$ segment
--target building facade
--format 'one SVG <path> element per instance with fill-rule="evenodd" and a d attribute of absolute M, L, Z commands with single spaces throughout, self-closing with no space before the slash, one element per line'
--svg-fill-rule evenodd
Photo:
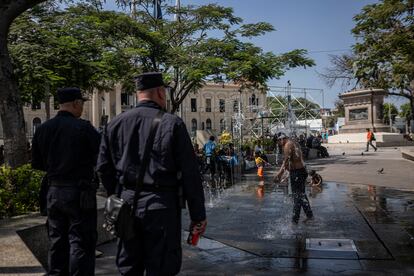
<path fill-rule="evenodd" d="M 243 89 L 240 93 L 240 87 L 233 84 L 208 84 L 196 92 L 189 93 L 181 105 L 177 113 L 184 121 L 191 137 L 195 137 L 197 130 L 204 131 L 214 135 L 219 135 L 225 130 L 232 132 L 235 122 L 235 117 L 241 114 L 245 121 L 250 121 L 257 117 L 257 114 L 266 107 L 266 92 L 252 89 Z M 119 114 L 136 106 L 137 102 L 135 94 L 126 93 L 122 91 L 121 85 L 116 85 L 113 90 L 107 91 L 99 91 L 95 90 L 89 97 L 90 101 L 85 102 L 82 118 L 89 121 L 97 128 L 101 127 L 105 120 L 109 121 Z M 31 139 L 38 126 L 47 120 L 46 104 L 42 102 L 43 103 L 24 106 L 24 115 L 27 134 L 29 139 Z M 58 113 L 58 105 L 53 97 L 49 101 L 50 118 L 52 118 Z M 167 110 L 171 104 L 167 99 Z M 0 131 L 3 132 L 0 123 Z"/>
<path fill-rule="evenodd" d="M 208 84 L 195 93 L 190 93 L 183 102 L 178 113 L 185 123 L 189 132 L 193 138 L 196 134 L 197 130 L 205 131 L 214 135 L 219 135 L 225 130 L 230 132 L 234 131 L 235 121 L 240 114 L 248 126 L 252 119 L 256 119 L 259 112 L 266 107 L 266 92 L 250 89 L 244 89 L 240 92 L 240 87 L 236 85 L 230 84 L 223 85 L 219 84 Z"/>

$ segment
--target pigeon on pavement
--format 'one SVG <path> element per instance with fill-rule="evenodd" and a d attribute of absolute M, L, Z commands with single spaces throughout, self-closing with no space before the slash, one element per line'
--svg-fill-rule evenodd
<path fill-rule="evenodd" d="M 382 168 L 376 172 L 380 173 L 378 174 L 383 174 L 384 170 L 384 168 Z"/>

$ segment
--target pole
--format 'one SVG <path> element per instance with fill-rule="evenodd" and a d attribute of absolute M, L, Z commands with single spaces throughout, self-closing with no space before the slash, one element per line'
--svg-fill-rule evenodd
<path fill-rule="evenodd" d="M 242 86 L 240 89 L 239 108 L 238 112 L 239 114 L 239 138 L 238 155 L 238 159 L 239 161 L 238 166 L 240 167 L 239 181 L 241 181 L 241 164 L 243 163 L 242 156 L 242 118 L 242 110 L 241 112 L 242 104 Z"/>
<path fill-rule="evenodd" d="M 306 89 L 304 89 L 305 105 L 305 133 L 307 138 L 308 134 L 308 130 L 307 117 L 308 113 L 307 106 L 307 94 Z"/>
<path fill-rule="evenodd" d="M 391 134 L 393 132 L 392 129 L 392 125 L 391 110 L 391 104 L 389 104 L 388 107 L 388 112 L 389 122 L 390 130 Z"/>
<path fill-rule="evenodd" d="M 289 135 L 290 138 L 292 133 L 291 118 L 292 113 L 291 115 L 292 110 L 291 105 L 291 85 L 290 80 L 288 80 L 287 84 L 287 104 L 288 108 L 287 117 L 287 127 L 290 132 Z"/>
<path fill-rule="evenodd" d="M 263 140 L 264 134 L 264 119 L 262 115 L 261 118 L 261 134 Z"/>
<path fill-rule="evenodd" d="M 241 148 L 242 140 L 242 125 L 241 118 L 242 110 L 241 112 L 242 104 L 242 88 L 240 88 L 239 103 L 238 115 L 239 117 L 239 140 L 240 146 Z"/>

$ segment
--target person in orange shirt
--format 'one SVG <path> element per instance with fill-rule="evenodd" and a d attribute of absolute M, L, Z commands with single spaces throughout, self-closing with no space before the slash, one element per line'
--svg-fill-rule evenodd
<path fill-rule="evenodd" d="M 366 151 L 364 152 L 368 152 L 369 150 L 369 145 L 371 145 L 374 149 L 374 151 L 377 151 L 377 148 L 373 145 L 372 141 L 376 141 L 374 133 L 369 129 L 371 128 L 368 128 L 366 129 L 367 133 L 367 144 Z"/>

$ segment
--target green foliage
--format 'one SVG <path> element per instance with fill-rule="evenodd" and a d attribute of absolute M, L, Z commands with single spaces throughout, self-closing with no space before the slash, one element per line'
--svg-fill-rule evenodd
<path fill-rule="evenodd" d="M 261 143 L 263 148 L 264 153 L 272 153 L 274 149 L 275 145 L 273 138 L 272 138 L 265 137 L 261 139 Z"/>
<path fill-rule="evenodd" d="M 320 106 L 316 103 L 302 97 L 295 98 L 297 99 L 292 99 L 291 106 L 294 112 L 295 116 L 299 119 L 313 117 L 318 117 L 320 113 Z M 267 97 L 267 104 L 268 106 L 276 116 L 281 116 L 287 112 L 287 101 L 286 97 L 280 96 L 274 97 Z"/>
<path fill-rule="evenodd" d="M 406 103 L 400 106 L 400 108 L 401 110 L 399 115 L 403 118 L 406 118 L 408 121 L 409 122 L 412 117 L 412 109 L 410 105 L 410 103 Z"/>
<path fill-rule="evenodd" d="M 169 92 L 174 112 L 189 93 L 202 87 L 206 81 L 225 82 L 233 82 L 245 87 L 265 88 L 267 80 L 282 76 L 286 70 L 300 66 L 311 66 L 315 63 L 305 55 L 307 51 L 300 49 L 279 55 L 264 51 L 252 43 L 245 41 L 274 30 L 273 26 L 265 22 L 242 24 L 243 20 L 233 14 L 233 9 L 215 4 L 200 6 L 184 6 L 177 10 L 169 1 L 162 1 L 163 19 L 153 18 L 153 0 L 138 1 L 134 19 L 123 13 L 101 10 L 100 0 L 90 0 L 69 8 L 63 11 L 49 3 L 37 7 L 17 18 L 10 29 L 9 41 L 11 54 L 20 89 L 25 102 L 40 101 L 52 94 L 60 86 L 78 86 L 89 92 L 94 88 L 109 89 L 117 82 L 121 82 L 125 90 L 130 91 L 134 89 L 132 79 L 137 73 L 149 71 L 162 71 L 171 88 Z M 131 1 L 119 0 L 121 6 L 128 7 Z M 173 20 L 173 15 L 177 15 L 180 20 Z"/>
<path fill-rule="evenodd" d="M 382 111 L 384 123 L 389 124 L 390 122 L 390 116 L 389 116 L 391 113 L 391 120 L 394 121 L 396 116 L 398 115 L 398 110 L 396 106 L 394 104 L 390 103 L 384 103 L 382 107 L 383 109 Z"/>
<path fill-rule="evenodd" d="M 144 0 L 137 6 L 136 20 L 156 39 L 146 44 L 147 52 L 135 56 L 136 64 L 143 71 L 162 70 L 171 87 L 170 92 L 171 103 L 174 112 L 187 95 L 201 87 L 208 81 L 219 82 L 232 82 L 245 87 L 264 88 L 268 80 L 282 76 L 287 69 L 300 66 L 311 66 L 315 63 L 306 56 L 306 50 L 296 50 L 280 55 L 267 52 L 247 41 L 274 30 L 270 24 L 263 22 L 243 24 L 243 20 L 233 14 L 233 9 L 215 4 L 210 4 L 202 6 L 183 6 L 178 10 L 168 1 L 163 1 L 163 19 L 154 19 L 152 12 L 152 1 Z M 126 6 L 132 2 L 125 0 L 117 1 Z M 173 15 L 177 15 L 178 20 L 172 20 Z"/>
<path fill-rule="evenodd" d="M 30 165 L 25 165 L 15 169 L 13 169 L 4 166 L 0 167 L 0 218 L 18 215 L 30 212 L 38 211 L 39 205 L 38 199 L 41 181 L 44 173 L 32 169 Z"/>
<path fill-rule="evenodd" d="M 25 102 L 42 101 L 45 97 L 54 93 L 58 87 L 71 86 L 77 86 L 86 91 L 90 91 L 94 88 L 103 89 L 109 89 L 117 82 L 125 82 L 125 78 L 131 82 L 134 69 L 130 61 L 131 54 L 127 42 L 138 40 L 143 32 L 138 24 L 125 14 L 109 11 L 98 11 L 95 6 L 81 4 L 62 11 L 41 6 L 25 13 L 16 19 L 11 27 L 9 37 L 9 46 L 22 97 Z M 141 50 L 136 47 L 135 52 Z"/>
<path fill-rule="evenodd" d="M 345 117 L 345 110 L 343 101 L 340 99 L 338 100 L 336 100 L 334 104 L 335 106 L 335 111 L 336 109 L 335 116 L 338 117 Z"/>
<path fill-rule="evenodd" d="M 397 91 L 400 95 L 410 99 L 414 97 L 411 84 L 414 79 L 414 19 L 413 14 L 414 2 L 411 0 L 383 0 L 378 3 L 365 6 L 360 14 L 356 15 L 354 18 L 356 25 L 352 31 L 357 39 L 358 43 L 354 47 L 355 55 L 354 69 L 356 77 L 363 83 L 365 87 L 377 87 Z"/>

